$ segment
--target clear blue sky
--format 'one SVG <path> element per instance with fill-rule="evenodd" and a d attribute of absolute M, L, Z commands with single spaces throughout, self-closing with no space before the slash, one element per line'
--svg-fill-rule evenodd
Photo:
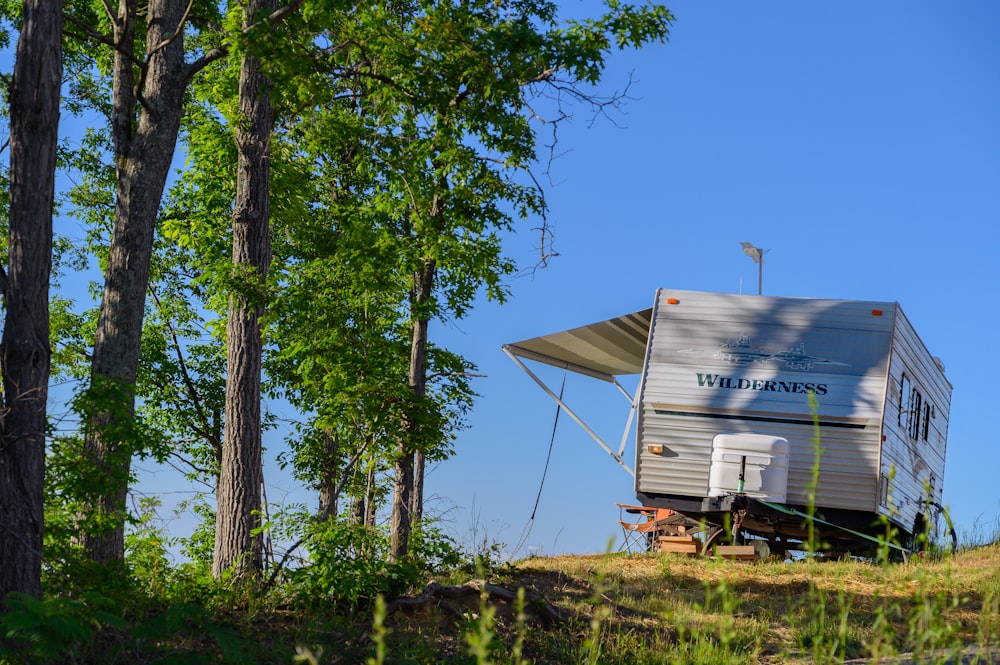
<path fill-rule="evenodd" d="M 773 295 L 898 301 L 932 353 L 943 359 L 953 390 L 944 493 L 961 535 L 984 538 L 997 533 L 1000 510 L 1000 442 L 997 435 L 998 361 L 997 272 L 1000 237 L 1000 3 L 988 0 L 944 4 L 927 2 L 745 2 L 741 0 L 675 0 L 668 4 L 677 17 L 669 44 L 610 58 L 606 89 L 621 88 L 631 71 L 635 80 L 625 112 L 591 126 L 585 108 L 560 134 L 561 151 L 548 192 L 559 255 L 546 269 L 514 281 L 512 301 L 502 307 L 483 302 L 465 322 L 431 328 L 432 336 L 472 359 L 488 377 L 477 381 L 481 397 L 452 459 L 433 467 L 428 478 L 429 510 L 440 514 L 456 537 L 516 545 L 528 523 L 541 484 L 556 405 L 500 351 L 500 345 L 649 307 L 656 287 L 755 293 L 758 269 L 738 245 L 745 240 L 767 249 L 763 292 Z M 531 531 L 518 555 L 601 552 L 618 532 L 616 502 L 635 502 L 631 478 L 565 415 L 557 432 L 550 466 Z M 571 374 L 565 395 L 609 441 L 618 442 L 628 409 L 624 398 L 606 385 Z M 527 267 L 534 263 L 538 238 L 527 226 L 507 243 L 510 253 Z M 591 4 L 566 2 L 566 10 L 584 13 Z M 556 390 L 563 374 L 547 372 Z"/>

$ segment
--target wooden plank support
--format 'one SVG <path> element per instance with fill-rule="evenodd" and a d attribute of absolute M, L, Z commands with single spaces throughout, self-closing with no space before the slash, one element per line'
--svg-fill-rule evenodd
<path fill-rule="evenodd" d="M 661 535 L 657 537 L 657 542 L 670 542 L 687 543 L 694 542 L 694 537 L 690 535 Z"/>
<path fill-rule="evenodd" d="M 749 560 L 758 558 L 758 553 L 753 545 L 718 545 L 713 548 L 716 555 L 725 558 L 730 559 Z"/>
<path fill-rule="evenodd" d="M 689 543 L 667 542 L 657 543 L 657 550 L 662 553 L 675 553 L 691 555 L 696 555 L 698 552 L 698 544 L 693 542 Z"/>
<path fill-rule="evenodd" d="M 668 553 L 678 553 L 692 555 L 697 554 L 699 550 L 699 545 L 691 535 L 671 536 L 673 535 L 662 535 L 657 537 L 656 544 L 656 548 L 659 552 Z"/>

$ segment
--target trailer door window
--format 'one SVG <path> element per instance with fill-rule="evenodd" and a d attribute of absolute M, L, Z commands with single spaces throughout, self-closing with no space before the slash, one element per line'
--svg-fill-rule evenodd
<path fill-rule="evenodd" d="M 920 424 L 922 412 L 922 397 L 919 391 L 915 388 L 911 390 L 910 407 L 910 425 L 909 434 L 912 439 L 918 439 L 920 434 Z"/>
<path fill-rule="evenodd" d="M 910 380 L 904 372 L 901 379 L 899 399 L 899 418 L 898 425 L 905 431 L 909 431 L 909 403 L 911 390 L 912 386 Z"/>

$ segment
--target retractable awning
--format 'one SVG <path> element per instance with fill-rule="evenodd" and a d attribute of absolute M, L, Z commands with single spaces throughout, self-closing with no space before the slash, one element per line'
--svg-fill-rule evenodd
<path fill-rule="evenodd" d="M 634 478 L 635 474 L 622 457 L 637 408 L 636 400 L 617 380 L 616 376 L 641 373 L 644 363 L 652 312 L 650 308 L 641 311 L 561 332 L 546 335 L 503 346 L 503 351 L 513 360 L 574 420 Z M 618 450 L 614 450 L 591 428 L 523 362 L 522 358 L 561 368 L 612 383 L 625 397 L 631 406 Z"/>
<path fill-rule="evenodd" d="M 614 383 L 614 376 L 640 373 L 643 368 L 652 313 L 652 307 L 640 311 L 599 322 L 506 345 L 504 349 L 513 355 L 558 367 Z"/>

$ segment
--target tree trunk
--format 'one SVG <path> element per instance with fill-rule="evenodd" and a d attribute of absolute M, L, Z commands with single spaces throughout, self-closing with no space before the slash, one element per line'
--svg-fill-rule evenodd
<path fill-rule="evenodd" d="M 320 476 L 319 499 L 319 514 L 321 519 L 329 519 L 334 517 L 339 513 L 338 496 L 339 468 L 337 462 L 337 458 L 339 446 L 336 438 L 324 431 L 324 463 Z"/>
<path fill-rule="evenodd" d="M 413 490 L 411 498 L 410 511 L 413 523 L 419 523 L 423 516 L 424 481 L 425 469 L 425 454 L 419 451 L 414 452 Z"/>
<path fill-rule="evenodd" d="M 41 557 L 43 533 L 43 502 L 46 405 L 50 363 L 48 294 L 52 247 L 52 219 L 62 64 L 61 59 L 62 3 L 54 0 L 25 0 L 10 95 L 10 151 L 9 268 L 2 285 L 6 313 L 0 358 L 3 386 L 3 410 L 0 419 L 0 603 L 11 591 L 41 596 Z"/>
<path fill-rule="evenodd" d="M 228 346 L 225 433 L 218 487 L 213 575 L 217 577 L 231 569 L 236 580 L 251 580 L 259 576 L 263 568 L 261 535 L 254 532 L 260 525 L 260 487 L 262 476 L 261 443 L 261 380 L 262 340 L 259 319 L 263 312 L 263 289 L 271 258 L 269 218 L 270 144 L 273 122 L 273 112 L 269 97 L 271 84 L 257 56 L 247 53 L 242 59 L 239 86 L 239 116 L 236 132 L 238 153 L 236 197 L 233 216 L 233 263 L 236 274 L 251 290 L 230 295 L 227 335 Z M 274 0 L 251 0 L 245 9 L 244 30 L 251 25 L 256 14 L 276 8 Z"/>
<path fill-rule="evenodd" d="M 365 482 L 364 489 L 353 499 L 351 523 L 368 528 L 374 528 L 376 523 L 377 494 L 376 473 L 376 464 L 372 460 L 367 466 L 365 473 Z"/>
<path fill-rule="evenodd" d="M 366 519 L 366 495 L 359 495 L 352 498 L 349 511 L 349 524 L 360 526 L 366 524 L 365 517 Z"/>
<path fill-rule="evenodd" d="M 433 291 L 436 262 L 431 258 L 425 258 L 421 267 L 414 275 L 414 287 L 411 297 L 411 318 L 413 322 L 409 374 L 409 385 L 416 399 L 405 419 L 397 452 L 391 526 L 390 560 L 397 561 L 405 557 L 409 548 L 409 538 L 413 525 L 422 515 L 422 467 L 420 481 L 421 495 L 416 494 L 415 473 L 415 454 L 418 447 L 417 443 L 419 415 L 416 410 L 422 408 L 422 399 L 426 393 L 426 349 L 428 337 L 428 317 L 424 309 Z"/>
<path fill-rule="evenodd" d="M 367 472 L 366 483 L 365 506 L 363 518 L 363 524 L 370 529 L 375 529 L 377 518 L 377 499 L 376 466 L 373 462 L 369 467 Z"/>
<path fill-rule="evenodd" d="M 394 469 L 394 487 L 390 529 L 391 528 L 389 560 L 395 562 L 403 560 L 408 553 L 411 528 L 410 509 L 412 498 L 413 476 L 413 455 L 408 449 L 405 437 L 401 436 L 397 449 L 397 457 Z"/>
<path fill-rule="evenodd" d="M 133 445 L 129 430 L 134 410 L 134 391 L 155 227 L 159 205 L 172 161 L 178 133 L 188 73 L 185 67 L 183 33 L 173 38 L 180 25 L 185 5 L 183 0 L 149 0 L 145 44 L 158 47 L 149 55 L 142 85 L 143 100 L 136 120 L 137 99 L 134 94 L 134 51 L 137 8 L 134 0 L 122 0 L 115 24 L 113 127 L 117 183 L 115 219 L 92 360 L 91 389 L 96 402 L 88 420 L 85 446 L 105 484 L 86 510 L 111 526 L 98 531 L 83 530 L 81 542 L 90 557 L 101 564 L 124 558 L 124 536 L 125 504 Z"/>

